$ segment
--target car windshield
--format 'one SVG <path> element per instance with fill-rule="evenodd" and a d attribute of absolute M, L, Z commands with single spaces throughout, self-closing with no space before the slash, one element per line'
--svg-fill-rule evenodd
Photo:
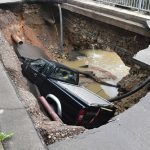
<path fill-rule="evenodd" d="M 32 68 L 37 71 L 40 72 L 41 72 L 44 67 L 46 63 L 44 60 L 38 59 L 31 62 L 31 64 Z"/>
<path fill-rule="evenodd" d="M 51 78 L 52 77 L 59 80 L 74 84 L 77 84 L 78 82 L 78 74 L 75 72 L 71 70 L 64 68 L 56 67 L 55 71 L 51 74 Z"/>

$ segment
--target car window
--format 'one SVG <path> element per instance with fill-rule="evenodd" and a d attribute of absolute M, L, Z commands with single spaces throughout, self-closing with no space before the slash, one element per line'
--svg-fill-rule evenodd
<path fill-rule="evenodd" d="M 54 67 L 53 63 L 50 63 L 50 62 L 46 64 L 44 69 L 44 73 L 46 76 L 50 76 L 53 71 Z"/>
<path fill-rule="evenodd" d="M 46 63 L 44 60 L 39 59 L 37 60 L 36 60 L 32 62 L 30 63 L 32 64 L 30 64 L 32 68 L 38 72 L 41 72 L 43 69 Z"/>
<path fill-rule="evenodd" d="M 56 79 L 70 83 L 76 84 L 78 81 L 77 82 L 78 78 L 78 74 L 76 72 L 63 68 L 56 67 L 55 71 L 51 74 L 51 78 L 52 77 Z"/>

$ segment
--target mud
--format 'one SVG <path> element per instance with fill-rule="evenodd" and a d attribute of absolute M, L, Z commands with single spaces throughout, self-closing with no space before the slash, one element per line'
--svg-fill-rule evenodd
<path fill-rule="evenodd" d="M 69 39 L 69 43 L 73 46 L 75 50 L 86 49 L 91 49 L 93 44 L 94 46 L 95 44 L 95 49 L 101 49 L 105 51 L 114 51 L 114 47 L 117 46 L 123 48 L 127 50 L 127 52 L 115 51 L 121 58 L 125 65 L 131 68 L 130 73 L 119 82 L 118 85 L 120 85 L 119 91 L 119 95 L 131 90 L 135 85 L 137 85 L 143 81 L 149 75 L 148 71 L 141 68 L 136 67 L 129 58 L 127 54 L 128 51 L 132 56 L 138 52 L 139 51 L 148 47 L 150 43 L 150 39 L 132 32 L 127 31 L 117 27 L 93 20 L 87 17 L 78 14 L 72 13 L 65 11 L 64 16 L 66 37 Z M 116 105 L 118 109 L 117 112 L 119 113 L 124 111 L 132 106 L 138 102 L 149 90 L 148 86 L 142 89 L 138 92 L 133 95 L 121 100 L 120 102 L 116 102 Z"/>
<path fill-rule="evenodd" d="M 22 75 L 20 66 L 21 64 L 15 53 L 14 44 L 11 37 L 11 34 L 16 34 L 21 37 L 24 42 L 43 49 L 44 54 L 49 58 L 57 61 L 61 62 L 62 60 L 59 54 L 59 43 L 58 39 L 59 31 L 57 23 L 54 25 L 47 24 L 44 20 L 43 17 L 57 18 L 57 15 L 54 15 L 52 9 L 48 9 L 45 7 L 33 4 L 29 5 L 26 4 L 17 6 L 2 8 L 0 10 L 0 29 L 3 35 L 0 36 L 0 40 L 1 44 L 3 50 L 0 53 L 0 57 L 7 71 L 15 85 L 16 90 L 20 99 L 28 111 L 34 123 L 37 130 L 43 138 L 46 144 L 50 144 L 55 142 L 81 133 L 86 130 L 82 127 L 69 126 L 52 121 L 45 115 L 44 109 L 42 109 L 34 95 L 30 91 L 29 87 L 29 83 Z M 87 21 L 84 17 L 78 17 L 72 17 L 71 19 L 75 20 L 75 26 L 67 26 L 67 31 L 70 31 L 66 34 L 65 45 L 68 47 L 65 47 L 65 53 L 75 48 L 91 48 L 91 44 L 96 42 L 99 46 L 96 48 L 101 48 L 104 50 L 108 50 L 112 51 L 111 47 L 111 43 L 115 44 L 119 43 L 120 46 L 128 49 L 135 53 L 141 49 L 146 47 L 149 43 L 149 39 L 127 32 L 117 28 L 108 26 L 102 23 L 98 23 L 92 20 Z M 131 90 L 134 85 L 138 84 L 146 78 L 150 74 L 146 70 L 142 70 L 137 68 L 132 63 L 130 71 L 130 74 L 123 78 L 118 84 L 120 85 L 119 94 L 122 94 L 126 92 Z M 118 109 L 118 113 L 122 112 L 129 108 L 140 100 L 149 90 L 149 85 L 142 89 L 137 93 L 116 103 Z M 91 22 L 94 26 L 94 30 L 88 29 L 88 32 L 93 33 L 93 38 L 91 38 L 89 33 L 84 35 L 79 29 L 82 29 L 84 25 L 87 28 L 91 27 Z M 121 57 L 127 65 L 127 60 L 122 54 Z M 99 33 L 95 28 L 99 28 L 99 24 L 102 26 Z M 78 28 L 77 23 L 78 25 L 80 20 L 80 28 Z M 65 18 L 70 18 L 70 15 L 69 16 L 65 16 Z M 6 37 L 4 39 L 3 34 Z"/>

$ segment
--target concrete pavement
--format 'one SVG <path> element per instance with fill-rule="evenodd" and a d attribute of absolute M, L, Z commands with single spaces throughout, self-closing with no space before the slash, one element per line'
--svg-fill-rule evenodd
<path fill-rule="evenodd" d="M 101 150 L 149 150 L 150 148 L 150 141 L 149 143 L 150 135 L 150 105 L 150 93 L 148 93 L 147 96 L 142 99 L 139 103 L 123 113 L 116 117 L 115 120 L 106 125 L 103 126 L 97 129 L 94 129 L 86 132 L 81 135 L 76 137 L 75 139 L 63 141 L 64 142 L 56 143 L 54 144 L 49 146 L 49 150 Z"/>
<path fill-rule="evenodd" d="M 63 4 L 62 3 L 62 8 L 63 8 L 72 12 L 74 12 L 101 22 L 115 26 L 126 30 L 140 34 L 145 36 L 150 37 L 150 31 L 148 30 L 146 21 L 149 20 L 150 20 L 150 16 L 149 15 L 145 15 L 141 13 L 120 8 L 101 4 L 92 0 L 67 0 L 67 2 Z"/>
<path fill-rule="evenodd" d="M 12 138 L 5 142 L 3 144 L 5 150 L 45 150 L 45 146 L 42 143 L 35 129 L 33 124 L 24 107 L 20 100 L 19 100 L 17 95 L 11 82 L 7 75 L 5 70 L 3 66 L 0 61 L 0 131 L 8 133 L 13 132 L 14 134 Z"/>
<path fill-rule="evenodd" d="M 11 3 L 22 2 L 24 0 L 0 0 L 0 4 Z"/>
<path fill-rule="evenodd" d="M 4 150 L 1 142 L 0 143 L 0 150 Z"/>

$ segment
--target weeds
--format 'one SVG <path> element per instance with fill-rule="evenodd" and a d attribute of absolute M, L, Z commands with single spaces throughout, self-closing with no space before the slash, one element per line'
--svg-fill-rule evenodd
<path fill-rule="evenodd" d="M 1 132 L 0 133 L 0 142 L 1 142 L 7 139 L 12 137 L 13 135 L 13 133 L 8 134 Z"/>

